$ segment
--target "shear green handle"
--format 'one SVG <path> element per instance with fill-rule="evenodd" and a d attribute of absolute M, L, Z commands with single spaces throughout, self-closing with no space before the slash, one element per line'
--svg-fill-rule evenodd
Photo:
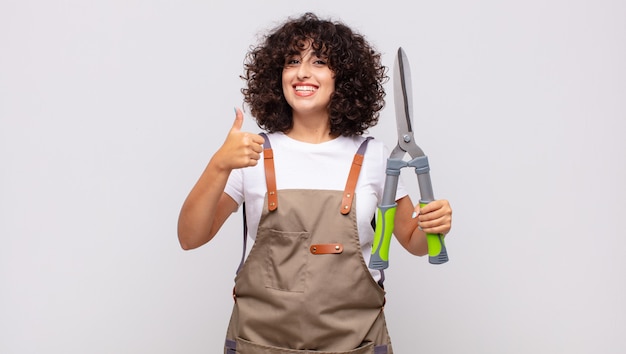
<path fill-rule="evenodd" d="M 434 264 L 442 264 L 448 262 L 448 257 L 443 235 L 439 234 L 435 234 L 427 233 L 426 237 L 428 248 L 429 259 L 429 263 Z M 420 202 L 420 206 L 424 207 L 427 203 Z"/>
<path fill-rule="evenodd" d="M 390 243 L 392 236 L 394 226 L 394 222 L 397 204 L 389 206 L 379 206 L 377 213 L 377 221 L 373 243 L 372 254 L 370 259 L 369 268 L 374 269 L 384 269 L 388 268 Z"/>

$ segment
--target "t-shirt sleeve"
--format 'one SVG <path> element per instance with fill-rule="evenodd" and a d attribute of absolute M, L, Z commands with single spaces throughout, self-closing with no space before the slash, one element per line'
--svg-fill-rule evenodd
<path fill-rule="evenodd" d="M 408 192 L 403 182 L 403 178 L 399 178 L 395 199 L 396 201 L 408 195 Z"/>

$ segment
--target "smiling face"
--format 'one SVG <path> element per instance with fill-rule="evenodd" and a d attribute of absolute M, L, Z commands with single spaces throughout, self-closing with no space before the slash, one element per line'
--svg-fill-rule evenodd
<path fill-rule="evenodd" d="M 282 74 L 282 83 L 283 93 L 287 102 L 291 106 L 294 116 L 298 116 L 310 114 L 316 115 L 321 114 L 328 115 L 328 107 L 331 96 L 335 89 L 335 80 L 333 71 L 329 67 L 326 58 L 318 56 L 315 52 L 310 43 L 297 55 L 290 56 L 286 59 Z"/>

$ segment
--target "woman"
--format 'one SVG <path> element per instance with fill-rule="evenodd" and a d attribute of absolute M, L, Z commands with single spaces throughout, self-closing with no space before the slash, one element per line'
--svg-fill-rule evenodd
<path fill-rule="evenodd" d="M 290 19 L 267 35 L 262 43 L 248 53 L 243 79 L 248 83 L 242 92 L 256 122 L 267 134 L 258 135 L 241 131 L 244 114 L 236 108 L 234 123 L 223 144 L 213 156 L 183 205 L 179 219 L 178 235 L 183 249 L 197 248 L 211 240 L 229 216 L 245 201 L 249 237 L 256 241 L 235 279 L 235 303 L 227 333 L 224 353 L 296 353 L 300 350 L 340 353 L 393 353 L 383 311 L 384 295 L 381 272 L 367 268 L 373 237 L 372 219 L 382 195 L 388 152 L 382 142 L 361 136 L 376 123 L 383 105 L 386 67 L 381 64 L 380 56 L 362 36 L 341 23 L 320 19 L 308 12 L 297 19 Z M 424 232 L 447 234 L 451 227 L 451 207 L 445 199 L 432 202 L 419 210 L 401 184 L 398 188 L 394 235 L 409 253 L 422 256 L 428 252 Z"/>

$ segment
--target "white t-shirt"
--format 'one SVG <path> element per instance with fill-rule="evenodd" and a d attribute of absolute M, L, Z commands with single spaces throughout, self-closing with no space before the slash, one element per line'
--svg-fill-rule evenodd
<path fill-rule="evenodd" d="M 330 141 L 318 144 L 305 143 L 291 138 L 282 133 L 267 134 L 274 153 L 274 159 L 277 190 L 286 189 L 299 189 L 344 190 L 355 153 L 365 138 L 360 136 L 350 137 L 339 137 Z M 367 265 L 370 258 L 374 232 L 371 222 L 382 197 L 385 178 L 386 161 L 389 155 L 388 150 L 381 141 L 371 139 L 367 148 L 355 191 L 356 198 L 357 226 L 364 259 Z M 255 239 L 263 207 L 264 197 L 267 190 L 263 159 L 255 166 L 232 171 L 224 191 L 240 205 L 245 201 L 249 238 Z M 396 200 L 408 194 L 399 180 Z M 377 281 L 380 277 L 380 272 L 369 270 Z"/>

